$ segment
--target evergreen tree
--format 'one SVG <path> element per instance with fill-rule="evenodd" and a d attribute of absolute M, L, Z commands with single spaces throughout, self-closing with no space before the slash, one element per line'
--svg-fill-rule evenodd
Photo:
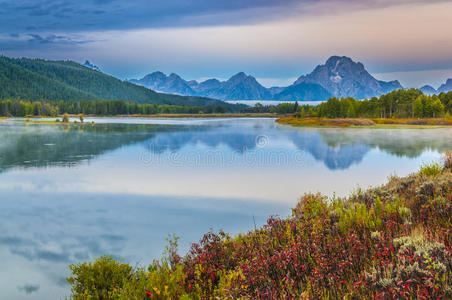
<path fill-rule="evenodd" d="M 347 114 L 347 118 L 355 118 L 356 116 L 355 110 L 353 104 L 350 104 L 348 107 Z"/>
<path fill-rule="evenodd" d="M 424 105 L 422 96 L 420 96 L 415 100 L 414 105 L 414 115 L 419 118 L 425 117 L 424 116 Z"/>

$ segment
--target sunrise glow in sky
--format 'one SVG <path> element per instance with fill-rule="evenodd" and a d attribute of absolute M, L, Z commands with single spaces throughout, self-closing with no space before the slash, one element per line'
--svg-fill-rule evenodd
<path fill-rule="evenodd" d="M 189 80 L 212 77 L 227 78 L 240 71 L 253 75 L 264 85 L 288 85 L 298 76 L 311 72 L 316 65 L 323 63 L 330 55 L 344 55 L 361 62 L 379 79 L 389 80 L 398 79 L 405 87 L 419 87 L 425 84 L 431 84 L 436 88 L 448 78 L 452 78 L 452 2 L 437 0 L 228 0 L 5 0 L 0 0 L 0 53 L 8 56 L 74 60 L 82 63 L 87 59 L 98 66 L 105 72 L 120 78 L 137 78 L 154 71 L 174 72 Z"/>

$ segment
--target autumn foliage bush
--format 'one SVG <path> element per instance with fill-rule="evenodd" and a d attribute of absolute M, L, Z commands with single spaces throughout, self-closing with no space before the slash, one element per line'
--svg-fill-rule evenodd
<path fill-rule="evenodd" d="M 177 256 L 177 242 L 171 242 L 164 259 L 151 265 L 147 271 L 138 269 L 118 284 L 116 279 L 114 288 L 102 288 L 117 291 L 110 299 L 343 299 L 452 299 L 452 259 L 451 255 L 452 201 L 452 172 L 446 161 L 439 171 L 413 174 L 403 178 L 393 177 L 383 186 L 365 191 L 358 190 L 347 198 L 328 199 L 320 194 L 305 194 L 293 210 L 292 216 L 283 219 L 272 216 L 264 227 L 232 237 L 223 232 L 209 232 L 183 257 Z M 83 270 L 72 265 L 73 276 L 70 280 L 75 298 L 87 289 L 81 289 L 79 278 L 84 277 L 87 270 L 85 263 Z"/>

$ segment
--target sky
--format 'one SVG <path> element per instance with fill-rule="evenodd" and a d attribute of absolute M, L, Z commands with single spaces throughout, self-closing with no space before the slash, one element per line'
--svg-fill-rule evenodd
<path fill-rule="evenodd" d="M 83 63 L 87 59 L 107 73 L 122 79 L 138 78 L 157 70 L 167 73 L 175 72 L 186 79 L 227 78 L 241 71 L 254 76 L 265 86 L 287 86 L 300 76 L 311 72 L 316 65 L 324 63 L 331 55 L 348 56 L 363 63 L 371 74 L 379 79 L 390 80 L 398 79 L 405 87 L 419 87 L 427 83 L 436 88 L 448 78 L 452 77 L 452 1 L 434 0 L 178 0 L 0 0 L 0 53 L 7 56 L 73 60 Z"/>

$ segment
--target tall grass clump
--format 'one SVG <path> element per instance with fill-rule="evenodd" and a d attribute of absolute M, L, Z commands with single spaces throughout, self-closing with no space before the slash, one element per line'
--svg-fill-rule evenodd
<path fill-rule="evenodd" d="M 182 257 L 177 254 L 177 239 L 171 239 L 162 260 L 156 261 L 146 269 L 131 268 L 107 258 L 102 258 L 91 264 L 71 265 L 72 276 L 68 280 L 72 284 L 73 299 L 452 299 L 452 171 L 445 162 L 444 168 L 438 165 L 422 167 L 418 173 L 403 177 L 392 176 L 385 185 L 365 191 L 360 190 L 346 198 L 328 199 L 320 194 L 305 194 L 294 208 L 290 217 L 284 218 L 270 217 L 265 226 L 237 236 L 231 236 L 223 232 L 208 232 Z"/>
<path fill-rule="evenodd" d="M 445 151 L 443 158 L 444 168 L 447 169 L 452 170 L 452 151 L 447 151 L 446 153 Z"/>
<path fill-rule="evenodd" d="M 423 164 L 420 169 L 419 172 L 420 175 L 424 176 L 428 176 L 433 177 L 439 175 L 443 170 L 443 166 L 439 163 L 432 163 L 428 164 Z"/>

